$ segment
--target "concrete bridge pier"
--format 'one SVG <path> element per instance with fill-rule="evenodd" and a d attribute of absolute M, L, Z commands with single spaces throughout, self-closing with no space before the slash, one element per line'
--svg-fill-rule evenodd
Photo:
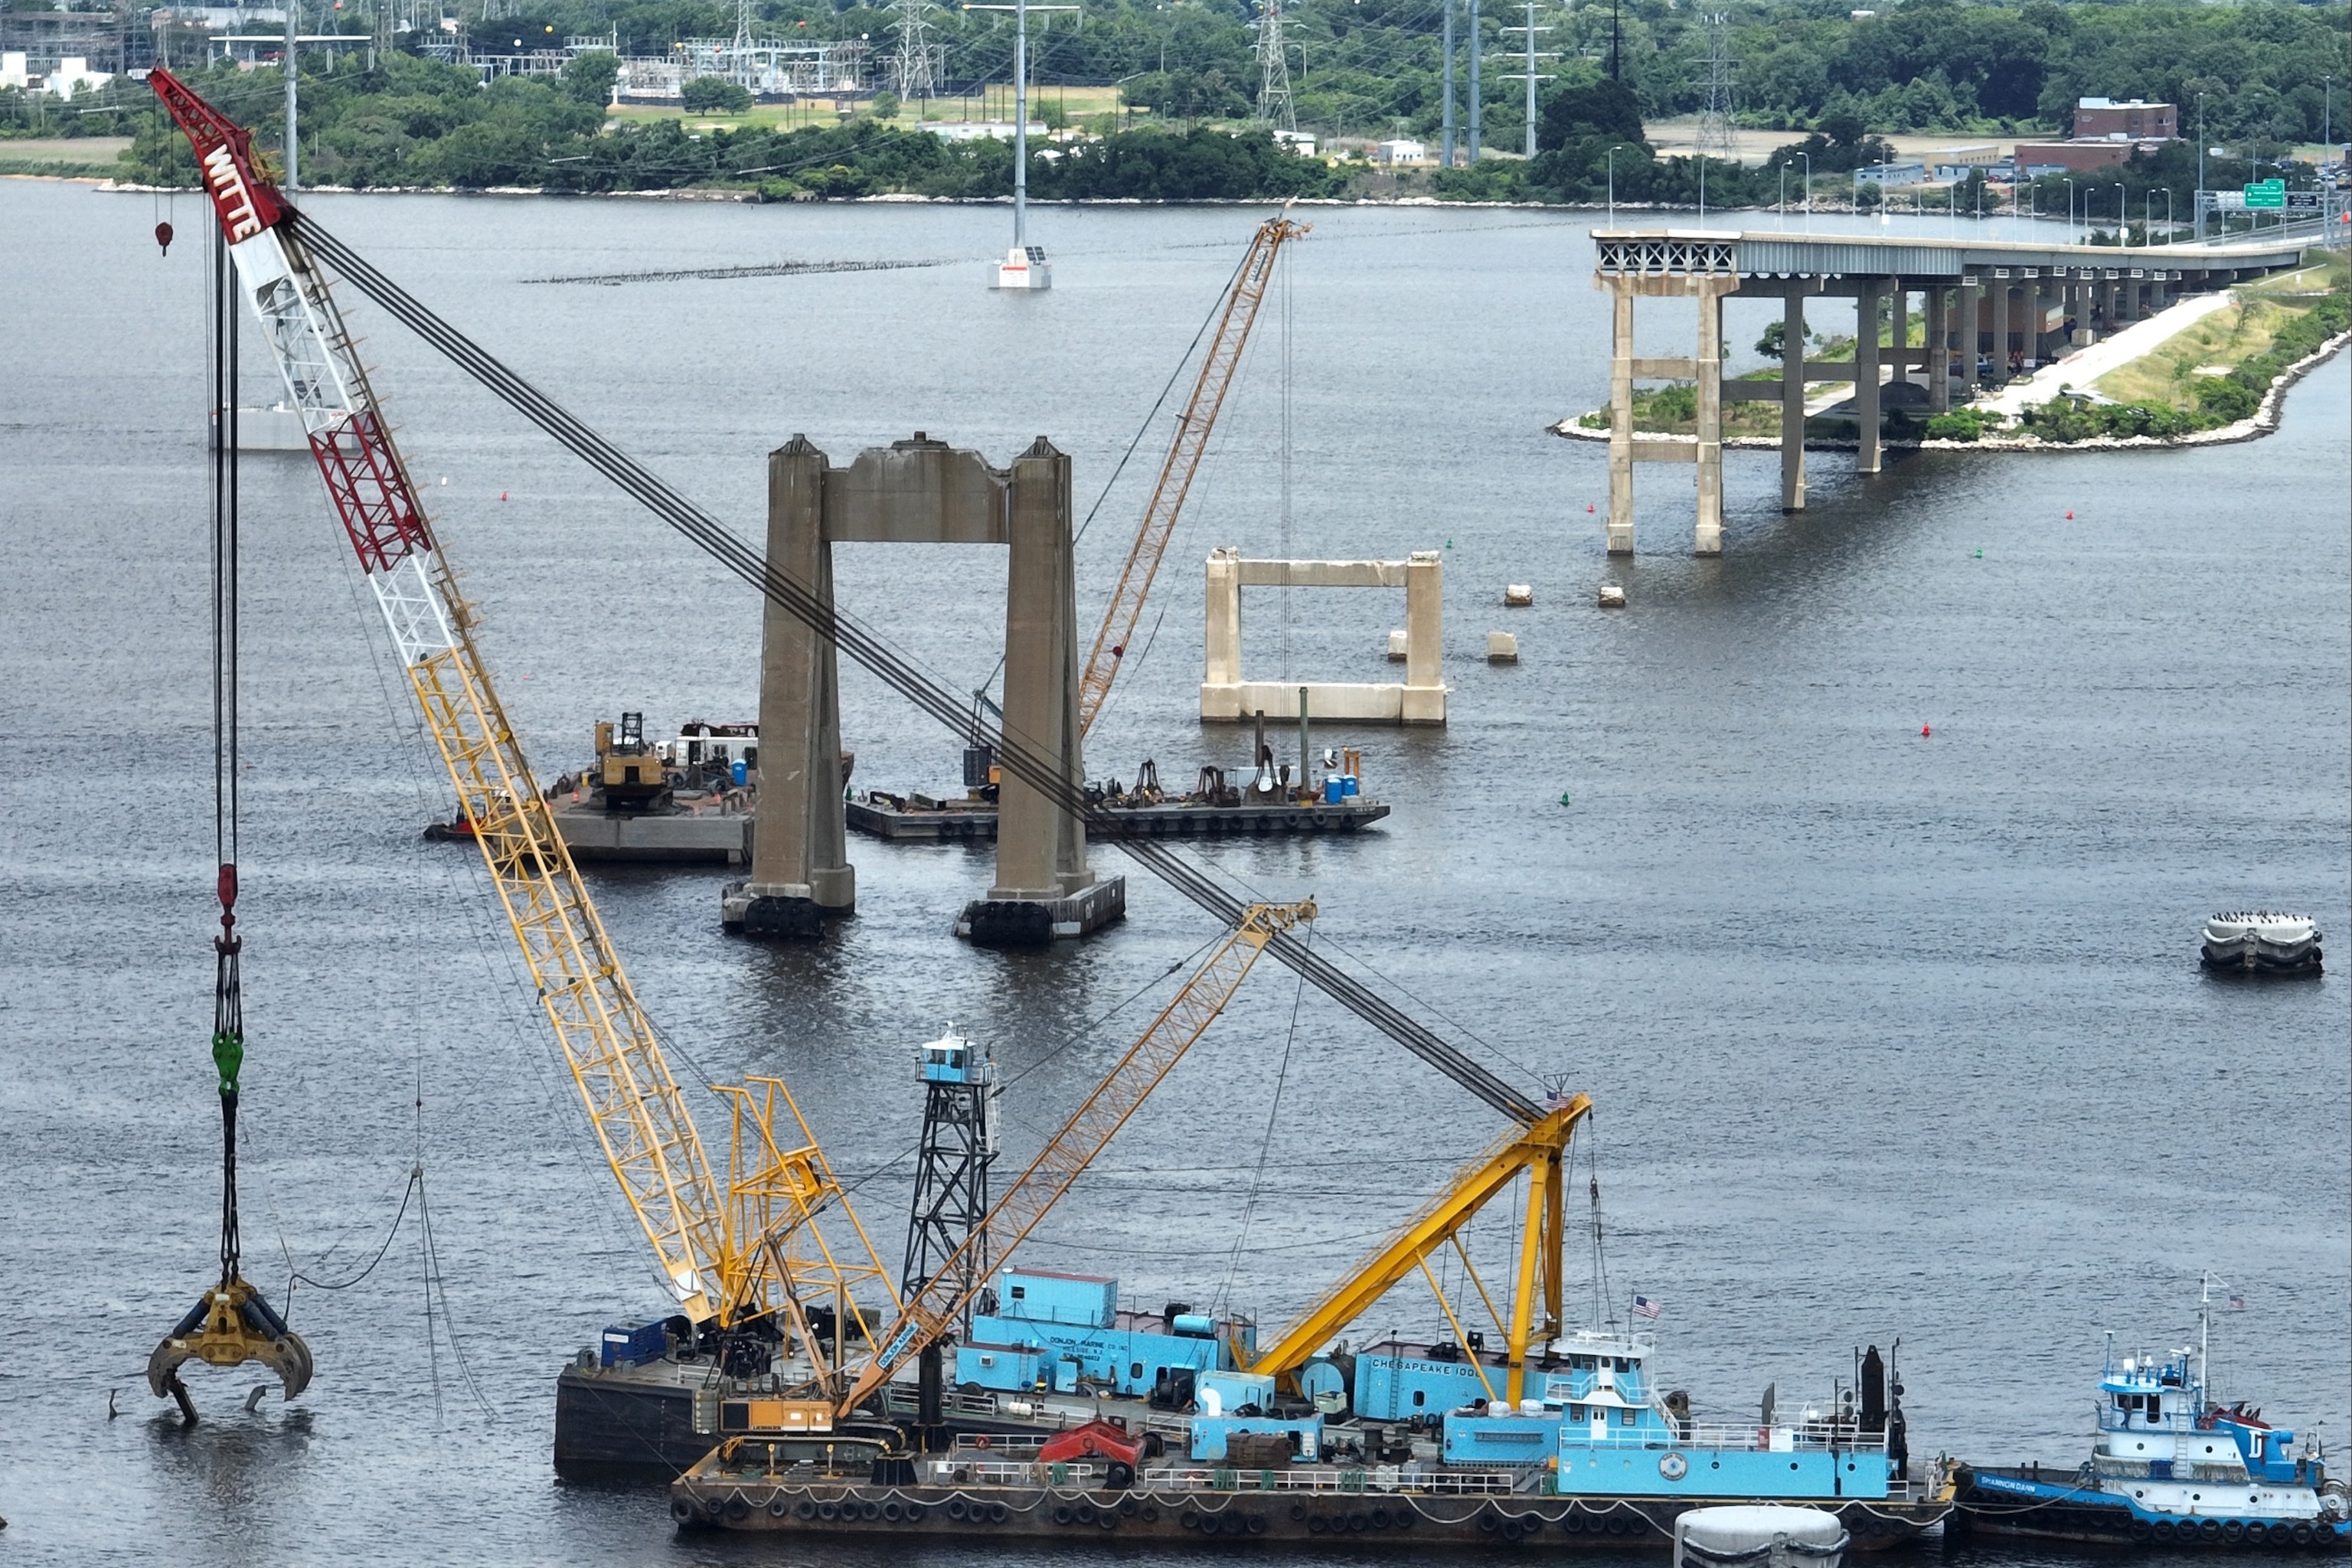
<path fill-rule="evenodd" d="M 1885 280 L 1867 277 L 1857 281 L 1856 304 L 1857 327 L 1854 374 L 1855 395 L 1853 401 L 1858 434 L 1856 473 L 1875 474 L 1882 470 L 1881 400 L 1878 304 Z"/>
<path fill-rule="evenodd" d="M 1650 273 L 1622 271 L 1596 275 L 1596 286 L 1608 286 L 1613 298 L 1607 550 L 1612 556 L 1634 553 L 1633 466 L 1637 461 L 1691 461 L 1696 468 L 1696 515 L 1693 548 L 1702 555 L 1720 554 L 1722 530 L 1722 300 L 1738 289 L 1739 278 L 1727 268 L 1728 247 L 1725 247 L 1726 266 L 1715 268 Z M 1696 396 L 1696 440 L 1692 443 L 1637 437 L 1633 430 L 1633 390 L 1637 379 L 1672 379 L 1695 381 Z M 1634 301 L 1637 297 L 1693 299 L 1697 307 L 1696 353 L 1691 357 L 1643 357 L 1634 354 Z"/>
<path fill-rule="evenodd" d="M 1785 513 L 1802 511 L 1806 505 L 1805 454 L 1804 449 L 1805 397 L 1804 364 L 1805 333 L 1803 304 L 1807 294 L 1792 285 L 1784 296 L 1780 439 L 1781 510 Z"/>

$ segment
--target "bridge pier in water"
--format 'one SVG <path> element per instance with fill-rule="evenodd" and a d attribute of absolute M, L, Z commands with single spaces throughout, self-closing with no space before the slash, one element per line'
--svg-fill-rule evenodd
<path fill-rule="evenodd" d="M 1965 396 L 2011 381 L 2013 353 L 2021 369 L 2066 351 L 2070 320 L 2078 347 L 2166 308 L 2178 289 L 2206 289 L 2300 264 L 2305 239 L 2147 248 L 1852 236 L 1666 229 L 1596 231 L 1595 286 L 1612 294 L 1607 547 L 1610 555 L 1634 554 L 1636 463 L 1691 464 L 1695 471 L 1695 553 L 1720 554 L 1724 524 L 1723 426 L 1726 403 L 1779 401 L 1781 511 L 1806 509 L 1805 389 L 1810 384 L 1852 382 L 1857 474 L 1883 469 L 1883 416 L 1887 407 L 1948 413 L 1957 379 Z M 1770 381 L 1724 380 L 1723 301 L 1732 297 L 1783 300 L 1781 374 Z M 1692 356 L 1640 356 L 1634 347 L 1636 299 L 1691 299 L 1698 319 Z M 1694 383 L 1694 436 L 1685 437 L 1638 434 L 1633 426 L 1635 384 L 1647 379 Z M 1852 363 L 1804 360 L 1806 300 L 1851 297 L 1855 307 L 1855 358 Z M 1919 348 L 1907 343 L 1915 291 L 1924 331 Z M 1888 321 L 1879 322 L 1880 300 L 1889 300 Z"/>

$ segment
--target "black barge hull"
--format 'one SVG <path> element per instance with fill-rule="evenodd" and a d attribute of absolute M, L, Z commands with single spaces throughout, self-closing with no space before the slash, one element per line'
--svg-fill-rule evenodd
<path fill-rule="evenodd" d="M 1530 1495 L 1478 1497 L 1405 1492 L 1292 1493 L 1064 1489 L 1054 1488 L 802 1485 L 703 1473 L 673 1482 L 671 1513 L 681 1527 L 765 1532 L 807 1538 L 924 1539 L 977 1542 L 993 1540 L 1117 1539 L 1223 1546 L 1253 1541 L 1347 1547 L 1510 1546 L 1548 1554 L 1588 1550 L 1671 1549 L 1674 1518 L 1688 1508 L 1739 1500 L 1574 1499 Z M 1887 1500 L 1835 1505 L 1857 1551 L 1881 1551 L 1914 1541 L 1946 1517 L 1948 1503 Z"/>

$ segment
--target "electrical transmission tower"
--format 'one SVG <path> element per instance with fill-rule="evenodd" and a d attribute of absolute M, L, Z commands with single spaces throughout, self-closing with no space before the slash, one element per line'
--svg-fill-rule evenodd
<path fill-rule="evenodd" d="M 1706 52 L 1704 59 L 1706 99 L 1698 118 L 1696 152 L 1700 157 L 1737 163 L 1739 155 L 1733 122 L 1733 73 L 1735 62 L 1731 51 L 1727 15 L 1717 12 L 1701 18 L 1706 28 Z"/>
<path fill-rule="evenodd" d="M 898 48 L 891 70 L 893 88 L 902 101 L 918 102 L 928 100 L 936 94 L 940 73 L 933 47 L 929 43 L 925 13 L 930 7 L 928 0 L 896 0 Z"/>
<path fill-rule="evenodd" d="M 1260 0 L 1260 21 L 1257 48 L 1261 79 L 1256 106 L 1256 117 L 1275 129 L 1295 132 L 1297 128 L 1281 22 L 1281 0 Z"/>
<path fill-rule="evenodd" d="M 1525 157 L 1533 158 L 1537 155 L 1538 115 L 1538 82 L 1549 75 L 1549 71 L 1538 71 L 1538 61 L 1559 58 L 1555 52 L 1540 52 L 1534 47 L 1538 34 L 1553 30 L 1549 26 L 1538 26 L 1535 20 L 1537 6 L 1534 0 L 1526 0 L 1527 22 L 1524 26 L 1504 26 L 1498 30 L 1505 32 L 1519 31 L 1525 35 L 1523 51 L 1524 68 L 1522 71 L 1501 73 L 1506 79 L 1522 79 L 1525 84 Z"/>

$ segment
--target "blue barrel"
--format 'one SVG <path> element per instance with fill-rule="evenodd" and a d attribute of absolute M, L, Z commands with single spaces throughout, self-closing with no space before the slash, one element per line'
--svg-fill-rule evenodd
<path fill-rule="evenodd" d="M 732 783 L 738 786 L 745 785 L 748 781 L 748 763 L 740 759 L 731 762 L 731 773 Z"/>
<path fill-rule="evenodd" d="M 1342 775 L 1328 776 L 1324 782 L 1324 800 L 1326 804 L 1338 805 L 1343 801 L 1346 793 L 1345 786 L 1346 781 Z"/>
<path fill-rule="evenodd" d="M 1344 798 L 1356 798 L 1360 793 L 1358 778 L 1352 774 L 1343 775 L 1342 783 L 1343 786 L 1342 794 Z"/>

